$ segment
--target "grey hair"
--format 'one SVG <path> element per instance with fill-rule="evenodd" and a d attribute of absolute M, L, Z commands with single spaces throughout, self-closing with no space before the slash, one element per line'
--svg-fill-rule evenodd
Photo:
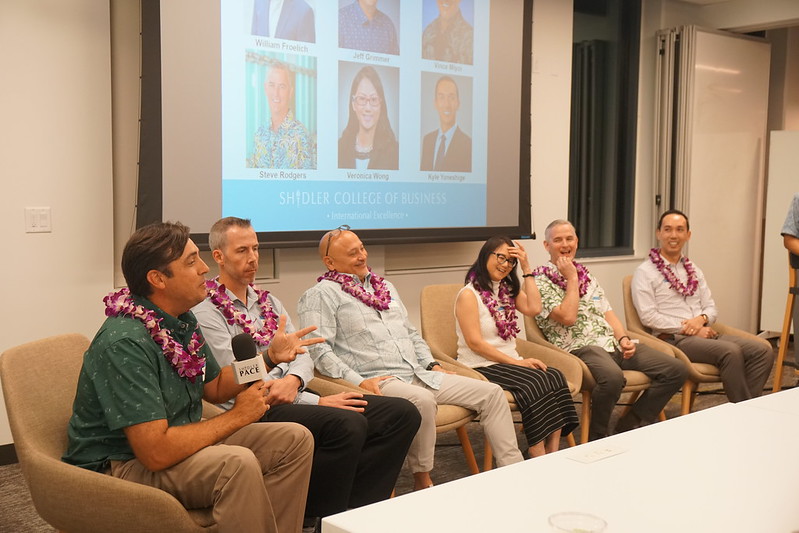
<path fill-rule="evenodd" d="M 549 243 L 552 228 L 562 225 L 567 225 L 571 226 L 573 230 L 575 229 L 573 224 L 569 221 L 564 219 L 555 219 L 546 227 L 545 232 L 545 240 Z"/>

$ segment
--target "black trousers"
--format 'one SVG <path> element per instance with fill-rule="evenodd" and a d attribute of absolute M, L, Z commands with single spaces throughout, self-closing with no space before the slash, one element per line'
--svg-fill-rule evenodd
<path fill-rule="evenodd" d="M 314 455 L 305 515 L 309 517 L 323 517 L 388 498 L 392 491 L 410 445 L 420 424 L 421 418 L 417 409 L 407 399 L 366 395 L 364 399 L 368 402 L 363 413 L 327 406 L 286 404 L 274 406 L 263 416 L 261 422 L 296 422 L 308 428 L 313 435 L 315 443 Z"/>

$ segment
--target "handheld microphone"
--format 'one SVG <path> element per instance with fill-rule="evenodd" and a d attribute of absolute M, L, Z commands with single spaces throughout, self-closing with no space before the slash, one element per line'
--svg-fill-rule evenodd
<path fill-rule="evenodd" d="M 262 357 L 258 355 L 257 348 L 254 340 L 248 333 L 242 333 L 233 337 L 231 341 L 231 345 L 234 356 L 236 360 L 231 364 L 237 384 L 244 384 L 254 382 L 263 379 L 267 374 L 264 368 L 265 364 Z"/>

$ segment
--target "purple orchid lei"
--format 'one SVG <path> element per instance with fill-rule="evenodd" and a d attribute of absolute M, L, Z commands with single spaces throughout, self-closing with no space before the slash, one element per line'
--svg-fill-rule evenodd
<path fill-rule="evenodd" d="M 118 291 L 109 293 L 103 300 L 106 306 L 105 314 L 109 317 L 129 316 L 142 322 L 152 338 L 161 348 L 166 358 L 179 375 L 194 383 L 197 376 L 201 376 L 205 365 L 205 358 L 198 355 L 203 343 L 197 331 L 192 332 L 191 340 L 186 348 L 173 339 L 169 330 L 159 327 L 163 318 L 158 318 L 154 311 L 143 306 L 135 304 L 130 295 L 129 289 L 124 288 Z"/>
<path fill-rule="evenodd" d="M 567 287 L 566 280 L 558 270 L 546 265 L 541 265 L 532 272 L 536 276 L 543 274 L 553 283 L 565 291 Z M 583 265 L 577 262 L 573 262 L 578 274 L 579 296 L 581 298 L 586 294 L 590 281 L 590 275 L 588 269 Z"/>
<path fill-rule="evenodd" d="M 318 278 L 316 281 L 329 280 L 340 284 L 343 291 L 351 295 L 367 305 L 379 311 L 388 309 L 391 301 L 391 295 L 384 282 L 384 279 L 374 273 L 369 269 L 371 276 L 371 284 L 374 289 L 374 293 L 370 293 L 349 274 L 343 274 L 334 270 L 330 270 Z"/>
<path fill-rule="evenodd" d="M 227 294 L 225 284 L 218 284 L 218 278 L 206 281 L 206 290 L 211 302 L 220 310 L 229 325 L 238 325 L 246 333 L 252 336 L 257 343 L 265 347 L 270 344 L 278 327 L 278 317 L 268 300 L 269 291 L 257 289 L 254 285 L 250 284 L 258 297 L 257 301 L 264 321 L 263 327 L 257 329 L 250 318 L 243 312 L 236 310 L 230 298 Z"/>
<path fill-rule="evenodd" d="M 500 337 L 506 341 L 516 337 L 520 330 L 517 323 L 515 299 L 510 296 L 510 290 L 508 282 L 503 279 L 499 284 L 498 297 L 495 298 L 492 291 L 478 289 L 475 283 L 476 277 L 475 273 L 471 273 L 469 277 L 469 281 L 479 294 L 483 303 L 487 308 L 494 320 Z"/>
<path fill-rule="evenodd" d="M 658 248 L 652 248 L 649 253 L 650 260 L 669 283 L 670 288 L 685 296 L 691 296 L 695 294 L 699 284 L 694 267 L 687 257 L 683 256 L 683 264 L 687 274 L 686 285 L 679 280 L 674 272 L 665 262 L 660 253 Z"/>

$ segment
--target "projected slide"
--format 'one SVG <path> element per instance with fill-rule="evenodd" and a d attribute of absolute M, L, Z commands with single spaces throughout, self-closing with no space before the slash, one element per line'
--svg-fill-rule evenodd
<path fill-rule="evenodd" d="M 501 93 L 488 98 L 492 80 L 491 57 L 503 51 L 490 49 L 492 5 L 488 0 L 282 0 L 228 0 L 220 2 L 221 44 L 222 214 L 251 218 L 256 230 L 268 232 L 320 230 L 348 223 L 360 229 L 462 227 L 484 227 L 490 217 L 486 190 L 492 175 L 489 152 L 491 146 L 500 145 L 496 158 L 505 158 L 502 144 L 512 144 L 511 156 L 518 153 L 518 116 L 492 108 L 503 105 Z M 518 177 L 518 158 L 496 163 L 493 173 L 500 174 L 510 168 Z M 513 119 L 499 124 L 496 117 Z M 510 142 L 502 143 L 504 133 Z"/>

